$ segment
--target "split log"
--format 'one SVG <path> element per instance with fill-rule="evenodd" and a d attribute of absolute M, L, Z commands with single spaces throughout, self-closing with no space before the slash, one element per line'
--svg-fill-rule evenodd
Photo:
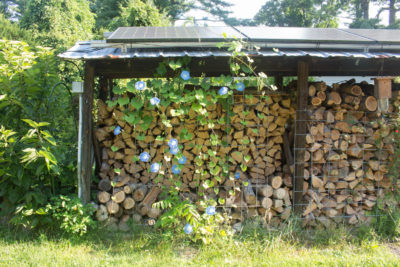
<path fill-rule="evenodd" d="M 156 200 L 162 189 L 156 186 L 153 186 L 150 191 L 139 205 L 140 213 L 143 215 L 147 215 L 153 204 Z"/>
<path fill-rule="evenodd" d="M 145 198 L 147 191 L 148 190 L 146 185 L 142 184 L 140 184 L 136 189 L 133 194 L 133 198 L 136 202 L 140 202 L 141 201 Z"/>
<path fill-rule="evenodd" d="M 245 200 L 247 204 L 251 205 L 255 205 L 257 200 L 257 199 L 254 192 L 252 188 L 251 182 L 249 179 L 247 182 L 248 184 L 244 189 L 243 191 Z"/>

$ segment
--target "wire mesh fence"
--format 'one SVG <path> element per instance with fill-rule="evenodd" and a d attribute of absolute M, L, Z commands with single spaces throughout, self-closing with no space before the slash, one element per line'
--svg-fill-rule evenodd
<path fill-rule="evenodd" d="M 302 193 L 303 201 L 294 199 L 294 206 L 301 206 L 302 212 L 306 222 L 312 225 L 317 221 L 328 225 L 332 222 L 344 220 L 351 224 L 355 224 L 359 222 L 368 222 L 374 215 L 379 217 L 380 213 L 376 206 L 380 199 L 384 196 L 385 190 L 390 190 L 392 182 L 389 176 L 389 169 L 395 153 L 395 149 L 391 127 L 397 118 L 397 114 L 387 114 L 383 116 L 376 112 L 346 111 L 341 110 L 335 111 L 322 109 L 297 111 L 298 114 L 305 111 L 307 119 L 302 121 L 296 120 L 295 130 L 299 124 L 306 124 L 307 130 L 305 134 L 295 132 L 295 136 L 301 136 L 305 141 L 304 146 L 295 143 L 295 165 L 303 166 L 302 171 L 294 174 L 294 181 L 303 183 Z"/>
<path fill-rule="evenodd" d="M 205 107 L 205 116 L 193 113 L 190 108 L 174 104 L 165 109 L 165 118 L 153 113 L 153 120 L 149 128 L 144 130 L 138 125 L 133 126 L 121 121 L 123 110 L 115 109 L 100 124 L 108 120 L 108 125 L 119 125 L 123 131 L 121 135 L 109 135 L 101 141 L 103 149 L 103 162 L 106 166 L 99 172 L 103 179 L 117 182 L 109 192 L 110 198 L 100 201 L 105 206 L 109 205 L 118 206 L 115 210 L 108 209 L 109 216 L 123 220 L 133 217 L 147 224 L 153 223 L 160 213 L 153 210 L 152 204 L 163 198 L 159 191 L 148 201 L 154 187 L 167 188 L 175 183 L 180 187 L 181 197 L 197 204 L 213 202 L 217 209 L 226 211 L 231 215 L 232 223 L 242 221 L 246 218 L 258 216 L 278 225 L 282 219 L 289 217 L 292 207 L 291 197 L 292 178 L 283 155 L 283 136 L 285 132 L 285 126 L 294 115 L 288 95 L 267 95 L 259 93 L 258 94 L 234 95 L 224 103 L 219 103 Z M 175 156 L 167 142 L 173 138 L 178 141 L 179 151 Z M 127 198 L 133 198 L 136 206 L 127 209 L 124 204 Z M 158 173 L 151 173 L 151 164 L 158 162 L 161 167 Z M 116 201 L 111 198 L 122 191 L 126 192 L 124 198 Z M 145 152 L 149 153 L 150 159 L 146 162 L 140 161 L 140 155 Z M 189 111 L 177 116 L 176 113 L 185 109 Z M 185 161 L 179 161 L 184 155 Z"/>

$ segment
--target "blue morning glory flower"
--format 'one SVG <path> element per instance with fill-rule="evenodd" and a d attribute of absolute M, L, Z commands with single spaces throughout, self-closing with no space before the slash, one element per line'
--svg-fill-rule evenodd
<path fill-rule="evenodd" d="M 150 171 L 153 173 L 158 173 L 160 168 L 160 164 L 158 163 L 153 163 L 150 168 Z"/>
<path fill-rule="evenodd" d="M 241 91 L 240 92 L 244 91 L 245 87 L 244 83 L 240 82 L 239 81 L 236 85 L 236 87 L 237 91 Z"/>
<path fill-rule="evenodd" d="M 115 127 L 114 131 L 114 135 L 117 135 L 121 133 L 121 128 L 122 127 L 119 126 Z"/>
<path fill-rule="evenodd" d="M 135 83 L 135 88 L 138 90 L 142 90 L 144 89 L 146 85 L 145 82 L 141 81 L 139 81 Z"/>
<path fill-rule="evenodd" d="M 178 146 L 178 141 L 175 139 L 173 138 L 169 140 L 168 144 L 170 147 L 174 147 Z"/>
<path fill-rule="evenodd" d="M 182 74 L 180 75 L 183 80 L 189 80 L 190 79 L 190 75 L 189 71 L 184 70 L 180 73 Z"/>
<path fill-rule="evenodd" d="M 236 172 L 234 177 L 236 178 L 234 179 L 239 179 L 240 177 L 240 173 L 238 172 Z"/>
<path fill-rule="evenodd" d="M 183 155 L 178 159 L 178 163 L 181 164 L 185 164 L 187 160 L 187 158 Z"/>
<path fill-rule="evenodd" d="M 184 232 L 187 234 L 191 234 L 193 232 L 193 228 L 189 223 L 185 225 L 184 228 Z"/>
<path fill-rule="evenodd" d="M 150 156 L 148 152 L 142 152 L 139 157 L 142 162 L 148 162 L 148 161 L 150 158 Z"/>
<path fill-rule="evenodd" d="M 219 94 L 222 96 L 227 94 L 228 92 L 228 88 L 224 86 L 219 89 Z"/>
<path fill-rule="evenodd" d="M 152 105 L 158 105 L 160 103 L 160 99 L 156 97 L 154 97 L 150 99 L 151 106 Z"/>
<path fill-rule="evenodd" d="M 175 155 L 179 152 L 179 148 L 177 146 L 174 146 L 170 147 L 170 153 L 174 155 Z"/>
<path fill-rule="evenodd" d="M 178 166 L 174 164 L 172 167 L 172 172 L 175 174 L 179 174 L 181 171 Z"/>
<path fill-rule="evenodd" d="M 211 216 L 214 215 L 215 215 L 216 211 L 214 206 L 208 206 L 206 209 L 206 214 Z"/>

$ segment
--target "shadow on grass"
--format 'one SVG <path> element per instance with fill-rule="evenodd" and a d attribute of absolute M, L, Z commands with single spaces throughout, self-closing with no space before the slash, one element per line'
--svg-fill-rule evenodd
<path fill-rule="evenodd" d="M 89 246 L 99 251 L 104 250 L 112 254 L 119 254 L 129 243 L 129 248 L 139 251 L 144 251 L 151 250 L 163 247 L 179 251 L 179 248 L 191 248 L 197 250 L 203 249 L 203 245 L 199 243 L 193 244 L 189 239 L 182 235 L 176 235 L 170 232 L 163 232 L 147 226 L 135 225 L 130 225 L 131 231 L 127 232 L 110 231 L 105 228 L 100 227 L 96 229 L 88 231 L 86 235 L 80 236 L 68 234 L 64 234 L 59 230 L 55 229 L 39 230 L 28 230 L 9 226 L 10 225 L 0 225 L 0 241 L 4 244 L 14 244 L 23 242 L 37 244 L 44 242 L 66 242 L 73 246 L 78 246 L 80 245 Z M 353 244 L 357 245 L 367 241 L 377 241 L 384 242 L 388 240 L 376 234 L 373 228 L 366 226 L 350 227 L 344 224 L 338 224 L 335 228 L 327 229 L 321 226 L 313 229 L 302 228 L 300 220 L 294 218 L 289 220 L 284 224 L 277 228 L 263 227 L 261 221 L 257 220 L 249 220 L 243 225 L 242 229 L 233 236 L 229 241 L 243 244 L 256 243 L 261 243 L 266 247 L 275 247 L 282 243 L 287 246 L 291 246 L 299 248 L 313 248 L 317 247 L 321 248 L 334 245 L 336 246 Z M 216 240 L 215 245 L 218 245 L 220 241 Z"/>

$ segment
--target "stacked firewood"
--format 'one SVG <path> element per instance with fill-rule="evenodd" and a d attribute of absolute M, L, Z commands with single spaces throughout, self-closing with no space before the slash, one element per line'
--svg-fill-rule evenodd
<path fill-rule="evenodd" d="M 373 86 L 366 83 L 356 84 L 352 80 L 342 84 L 333 84 L 332 88 L 321 82 L 309 84 L 309 105 L 306 112 L 308 116 L 305 154 L 304 187 L 305 208 L 303 212 L 305 225 L 314 225 L 318 221 L 327 226 L 345 218 L 349 224 L 369 221 L 368 212 L 372 210 L 377 203 L 378 199 L 383 196 L 384 190 L 391 187 L 391 181 L 387 176 L 390 158 L 394 153 L 394 148 L 391 141 L 389 128 L 381 123 L 381 114 L 378 110 L 378 101 L 373 95 Z"/>
<path fill-rule="evenodd" d="M 178 104 L 172 104 L 167 108 L 160 106 L 156 107 L 160 112 L 153 110 L 143 110 L 143 117 L 150 115 L 154 118 L 147 130 L 141 128 L 142 121 L 132 126 L 124 120 L 125 112 L 133 107 L 109 107 L 102 101 L 98 100 L 98 114 L 96 138 L 100 145 L 101 157 L 97 198 L 99 205 L 97 217 L 101 222 L 111 217 L 125 222 L 130 218 L 137 222 L 153 223 L 163 211 L 154 208 L 152 204 L 160 199 L 162 188 L 171 186 L 172 166 L 177 163 L 176 156 L 172 155 L 167 142 L 173 138 L 177 140 L 182 154 L 186 159 L 177 177 L 181 182 L 180 189 L 182 196 L 195 203 L 212 198 L 221 203 L 221 207 L 231 213 L 233 223 L 243 221 L 246 217 L 260 216 L 275 224 L 288 217 L 291 211 L 292 183 L 291 172 L 283 152 L 284 143 L 289 147 L 284 137 L 286 124 L 294 115 L 294 110 L 291 105 L 291 101 L 287 96 L 279 95 L 265 97 L 258 95 L 250 96 L 234 95 L 234 104 L 227 113 L 219 103 L 205 107 L 208 113 L 206 123 L 198 120 L 198 113 L 194 112 L 189 104 L 186 115 L 178 112 L 183 108 Z M 160 169 L 157 174 L 150 171 L 151 163 L 160 162 Z M 145 151 L 151 156 L 148 162 L 141 161 L 138 156 Z M 215 167 L 224 165 L 228 166 L 224 174 L 223 168 Z M 115 131 L 116 127 L 120 127 L 120 133 Z"/>

